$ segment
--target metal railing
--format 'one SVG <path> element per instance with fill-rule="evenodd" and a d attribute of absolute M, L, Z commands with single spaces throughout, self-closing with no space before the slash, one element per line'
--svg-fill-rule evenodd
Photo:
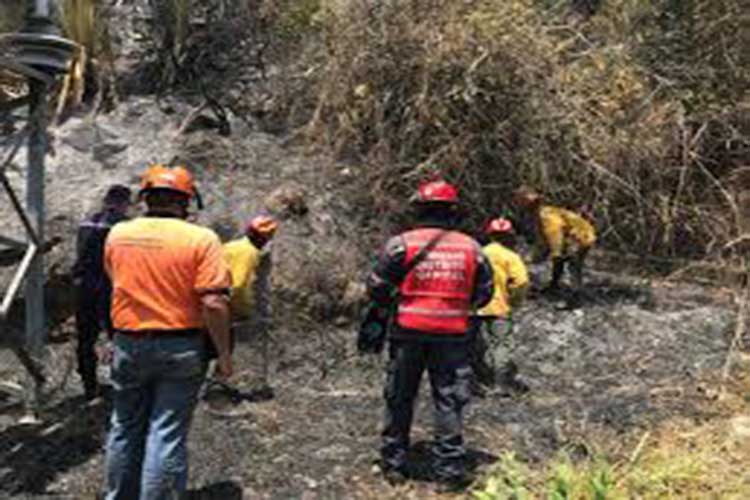
<path fill-rule="evenodd" d="M 15 212 L 21 221 L 26 233 L 28 243 L 23 243 L 12 238 L 0 235 L 0 243 L 11 248 L 26 248 L 23 257 L 0 304 L 0 321 L 5 320 L 15 297 L 37 253 L 39 246 L 39 239 L 33 226 L 10 182 L 6 174 L 6 170 L 15 157 L 23 142 L 28 136 L 28 127 L 24 127 L 14 140 L 10 153 L 0 166 L 0 183 L 8 196 Z"/>
<path fill-rule="evenodd" d="M 2 105 L 0 120 L 11 117 L 11 131 L 15 118 L 14 114 L 22 107 L 29 106 L 28 121 L 22 129 L 9 137 L 5 142 L 11 151 L 0 165 L 0 183 L 24 229 L 26 243 L 9 236 L 0 236 L 0 245 L 23 252 L 20 262 L 0 303 L 0 323 L 6 320 L 21 286 L 25 284 L 25 349 L 18 347 L 14 349 L 37 383 L 37 401 L 44 378 L 35 362 L 42 357 L 46 334 L 44 295 L 44 271 L 43 252 L 45 207 L 44 192 L 45 158 L 47 151 L 47 119 L 46 115 L 48 91 L 57 76 L 65 72 L 77 44 L 60 36 L 50 17 L 53 0 L 29 0 L 25 24 L 22 32 L 0 35 L 0 46 L 8 47 L 7 55 L 0 56 L 0 68 L 25 79 L 29 89 L 28 95 L 20 97 Z M 11 164 L 25 142 L 27 149 L 26 199 L 23 205 L 6 174 L 7 167 Z"/>

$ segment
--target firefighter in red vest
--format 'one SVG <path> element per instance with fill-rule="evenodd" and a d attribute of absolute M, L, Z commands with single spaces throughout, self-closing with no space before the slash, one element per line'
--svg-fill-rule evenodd
<path fill-rule="evenodd" d="M 469 319 L 475 309 L 488 303 L 493 294 L 493 277 L 492 270 L 478 243 L 470 237 L 454 229 L 459 221 L 458 193 L 455 187 L 445 181 L 434 181 L 420 185 L 415 201 L 418 220 L 417 227 L 391 238 L 387 243 L 373 271 L 367 279 L 370 298 L 384 307 L 394 305 L 395 317 L 389 332 L 389 361 L 385 391 L 386 409 L 381 452 L 383 471 L 390 482 L 403 482 L 409 475 L 406 461 L 415 400 L 424 369 L 429 372 L 435 415 L 434 474 L 442 489 L 461 488 L 467 484 L 462 426 L 463 410 L 469 399 L 471 370 L 468 361 Z"/>

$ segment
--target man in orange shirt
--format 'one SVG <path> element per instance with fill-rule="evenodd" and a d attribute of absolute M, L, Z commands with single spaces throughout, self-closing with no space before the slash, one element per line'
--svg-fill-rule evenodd
<path fill-rule="evenodd" d="M 113 283 L 111 312 L 114 334 L 114 355 L 111 376 L 114 390 L 111 426 L 107 444 L 107 500 L 151 500 L 180 497 L 187 487 L 187 436 L 198 393 L 205 377 L 208 361 L 207 342 L 212 341 L 217 351 L 217 377 L 230 377 L 233 369 L 229 341 L 229 291 L 231 282 L 218 237 L 210 230 L 187 222 L 189 202 L 197 195 L 192 176 L 183 167 L 169 168 L 155 164 L 149 168 L 142 178 L 140 195 L 149 207 L 146 216 L 116 225 L 108 235 L 105 251 L 105 267 Z"/>

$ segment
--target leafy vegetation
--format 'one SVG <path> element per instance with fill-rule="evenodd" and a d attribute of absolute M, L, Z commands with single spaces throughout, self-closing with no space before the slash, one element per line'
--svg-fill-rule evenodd
<path fill-rule="evenodd" d="M 471 494 L 477 500 L 544 499 L 551 500 L 623 500 L 631 498 L 654 499 L 701 498 L 740 498 L 748 492 L 736 465 L 730 458 L 721 455 L 726 453 L 727 442 L 725 437 L 721 438 L 723 444 L 710 443 L 707 438 L 714 439 L 713 432 L 720 429 L 707 431 L 700 443 L 664 436 L 660 446 L 645 452 L 642 457 L 632 457 L 611 463 L 602 457 L 574 462 L 567 454 L 562 454 L 539 468 L 528 466 L 511 453 L 504 454 L 498 463 L 486 476 Z"/>
<path fill-rule="evenodd" d="M 531 498 L 530 493 L 526 486 L 529 481 L 529 469 L 522 463 L 511 453 L 503 454 L 491 473 L 490 473 L 483 488 L 474 491 L 473 495 L 476 500 L 492 500 L 501 499 L 526 500 Z"/>

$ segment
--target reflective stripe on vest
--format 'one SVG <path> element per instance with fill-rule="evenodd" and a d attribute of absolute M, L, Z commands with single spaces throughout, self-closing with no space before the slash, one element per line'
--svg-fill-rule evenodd
<path fill-rule="evenodd" d="M 412 307 L 407 307 L 403 306 L 399 308 L 399 311 L 407 313 L 416 314 L 428 314 L 433 316 L 448 317 L 462 317 L 465 315 L 465 311 L 461 309 L 451 310 L 433 310 L 424 308 Z"/>
<path fill-rule="evenodd" d="M 459 232 L 449 231 L 440 238 L 435 245 L 421 261 L 406 277 L 399 288 L 401 298 L 398 309 L 397 324 L 403 328 L 420 331 L 431 334 L 449 334 L 458 335 L 465 334 L 468 328 L 468 320 L 470 313 L 470 301 L 474 283 L 477 265 L 477 245 L 471 238 Z M 444 230 L 432 228 L 424 228 L 404 233 L 403 237 L 406 247 L 405 266 L 409 264 L 424 246 Z"/>
<path fill-rule="evenodd" d="M 108 222 L 94 221 L 84 221 L 79 224 L 79 228 L 84 228 L 99 229 L 106 230 L 110 229 L 114 225 Z"/>

